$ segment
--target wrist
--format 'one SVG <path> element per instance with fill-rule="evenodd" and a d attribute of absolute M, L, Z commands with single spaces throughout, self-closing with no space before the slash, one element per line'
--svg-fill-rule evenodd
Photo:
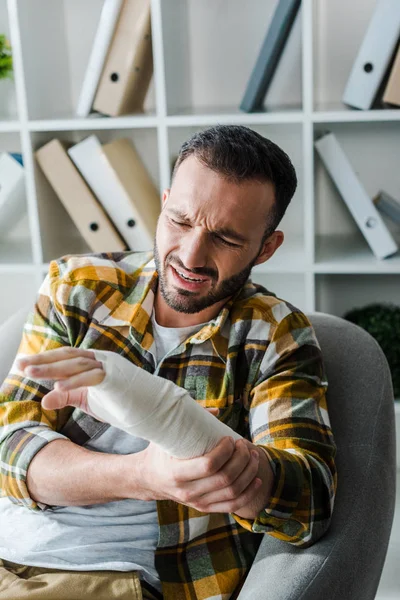
<path fill-rule="evenodd" d="M 145 473 L 145 454 L 146 450 L 141 451 L 136 453 L 124 455 L 119 455 L 119 463 L 116 474 L 116 485 L 122 497 L 126 499 L 147 500 L 151 500 L 150 494 L 146 484 Z"/>
<path fill-rule="evenodd" d="M 260 456 L 259 465 L 257 476 L 261 481 L 262 483 L 255 495 L 251 503 L 234 512 L 240 517 L 250 519 L 256 519 L 259 514 L 267 505 L 269 501 L 271 493 L 274 474 L 272 470 L 267 452 L 264 448 L 253 444 L 253 448 L 256 449 Z"/>

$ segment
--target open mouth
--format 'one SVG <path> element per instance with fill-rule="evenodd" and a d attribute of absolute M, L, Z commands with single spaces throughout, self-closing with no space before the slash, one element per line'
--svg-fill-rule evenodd
<path fill-rule="evenodd" d="M 186 273 L 170 265 L 175 281 L 182 287 L 186 289 L 196 290 L 200 288 L 209 282 L 209 278 L 191 275 L 190 276 Z"/>

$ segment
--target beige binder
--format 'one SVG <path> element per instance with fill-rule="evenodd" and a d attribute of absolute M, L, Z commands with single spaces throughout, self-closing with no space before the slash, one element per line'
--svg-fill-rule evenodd
<path fill-rule="evenodd" d="M 137 112 L 143 112 L 143 105 L 149 86 L 153 72 L 150 0 L 124 0 L 121 11 L 102 73 L 93 105 L 94 110 L 110 116 L 117 116 Z"/>
<path fill-rule="evenodd" d="M 123 251 L 128 248 L 121 237 L 67 154 L 66 145 L 54 138 L 35 153 L 37 160 L 46 177 L 81 234 L 93 252 L 100 252 Z"/>
<path fill-rule="evenodd" d="M 400 106 L 400 44 L 390 72 L 389 78 L 386 85 L 383 97 L 383 102 L 389 104 Z"/>
<path fill-rule="evenodd" d="M 129 139 L 120 138 L 102 146 L 102 150 L 117 179 L 125 192 L 124 194 L 118 194 L 117 189 L 113 197 L 113 209 L 118 211 L 118 215 L 122 222 L 119 230 L 127 241 L 131 249 L 139 250 L 152 248 L 157 222 L 161 207 L 160 196 L 139 156 Z"/>

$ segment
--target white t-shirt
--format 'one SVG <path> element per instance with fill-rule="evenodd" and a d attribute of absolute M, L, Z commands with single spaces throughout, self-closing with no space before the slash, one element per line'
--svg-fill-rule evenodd
<path fill-rule="evenodd" d="M 161 586 L 154 564 L 155 553 L 159 532 L 156 501 L 145 501 L 130 499 L 95 505 L 57 507 L 42 511 L 32 511 L 10 502 L 6 497 L 0 500 L 0 557 L 13 562 L 38 567 L 70 570 L 93 571 L 97 570 L 140 571 L 143 578 L 161 592 Z M 87 443 L 84 447 L 95 451 L 118 454 L 130 454 L 144 450 L 149 445 L 147 441 L 110 426 L 101 434 Z M 157 324 L 153 313 L 152 321 L 157 363 L 169 352 L 178 346 L 186 339 L 202 328 L 204 324 L 179 328 L 166 328 Z"/>
<path fill-rule="evenodd" d="M 156 349 L 156 354 L 155 356 L 157 364 L 171 351 L 191 336 L 198 332 L 206 323 L 202 323 L 197 325 L 184 327 L 174 328 L 165 327 L 160 325 L 156 322 L 154 310 L 151 316 L 151 318 L 153 329 L 153 333 Z"/>

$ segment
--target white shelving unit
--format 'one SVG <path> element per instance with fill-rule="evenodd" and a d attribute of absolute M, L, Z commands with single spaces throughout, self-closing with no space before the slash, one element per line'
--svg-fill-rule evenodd
<path fill-rule="evenodd" d="M 355 111 L 342 106 L 340 98 L 355 54 L 373 10 L 375 0 L 355 0 L 349 8 L 347 0 L 304 0 L 267 98 L 265 113 L 246 114 L 237 109 L 277 0 L 229 1 L 229 12 L 223 0 L 153 0 L 154 76 L 144 114 L 113 118 L 92 117 L 80 120 L 73 115 L 103 0 L 9 0 L 0 6 L 0 28 L 11 36 L 15 66 L 15 85 L 2 81 L 0 106 L 0 150 L 23 151 L 26 170 L 27 214 L 23 222 L 0 243 L 0 271 L 15 277 L 9 293 L 0 299 L 0 314 L 5 317 L 26 300 L 26 294 L 34 294 L 51 259 L 66 253 L 89 250 L 36 165 L 33 152 L 52 137 L 79 141 L 94 131 L 103 142 L 122 135 L 132 139 L 160 191 L 169 185 L 172 164 L 182 142 L 197 130 L 216 123 L 239 123 L 249 126 L 280 144 L 290 155 L 298 172 L 299 187 L 282 225 L 286 238 L 284 245 L 270 261 L 254 270 L 254 278 L 306 311 L 321 310 L 341 315 L 352 307 L 374 300 L 398 301 L 397 282 L 400 271 L 400 254 L 383 261 L 376 260 L 326 173 L 313 151 L 314 136 L 327 129 L 335 132 L 371 196 L 382 188 L 400 198 L 400 179 L 397 168 L 400 110 Z M 389 225 L 397 237 L 399 232 Z"/>
<path fill-rule="evenodd" d="M 27 212 L 19 226 L 0 242 L 0 271 L 5 291 L 0 298 L 0 320 L 8 316 L 34 296 L 51 260 L 63 254 L 89 251 L 34 161 L 34 151 L 54 137 L 78 141 L 94 131 L 103 142 L 124 135 L 133 141 L 160 192 L 169 185 L 172 164 L 182 142 L 197 130 L 218 123 L 245 124 L 281 145 L 293 160 L 300 184 L 281 226 L 285 233 L 285 244 L 269 262 L 253 270 L 253 278 L 307 312 L 318 310 L 342 316 L 349 309 L 375 301 L 400 302 L 400 253 L 383 261 L 376 260 L 313 150 L 314 137 L 325 130 L 334 131 L 371 197 L 382 188 L 400 200 L 400 173 L 398 165 L 400 130 L 400 110 L 353 111 L 341 103 L 342 93 L 354 58 L 374 8 L 376 0 L 304 0 L 267 97 L 264 113 L 244 114 L 238 108 L 277 0 L 152 0 L 154 75 L 143 114 L 115 118 L 95 117 L 76 119 L 74 112 L 102 6 L 102 0 L 8 0 L 0 3 L 0 32 L 11 36 L 15 69 L 14 83 L 0 81 L 0 151 L 21 151 L 26 169 Z M 399 231 L 388 223 L 395 236 L 400 240 Z M 396 415 L 400 437 L 400 410 Z"/>

